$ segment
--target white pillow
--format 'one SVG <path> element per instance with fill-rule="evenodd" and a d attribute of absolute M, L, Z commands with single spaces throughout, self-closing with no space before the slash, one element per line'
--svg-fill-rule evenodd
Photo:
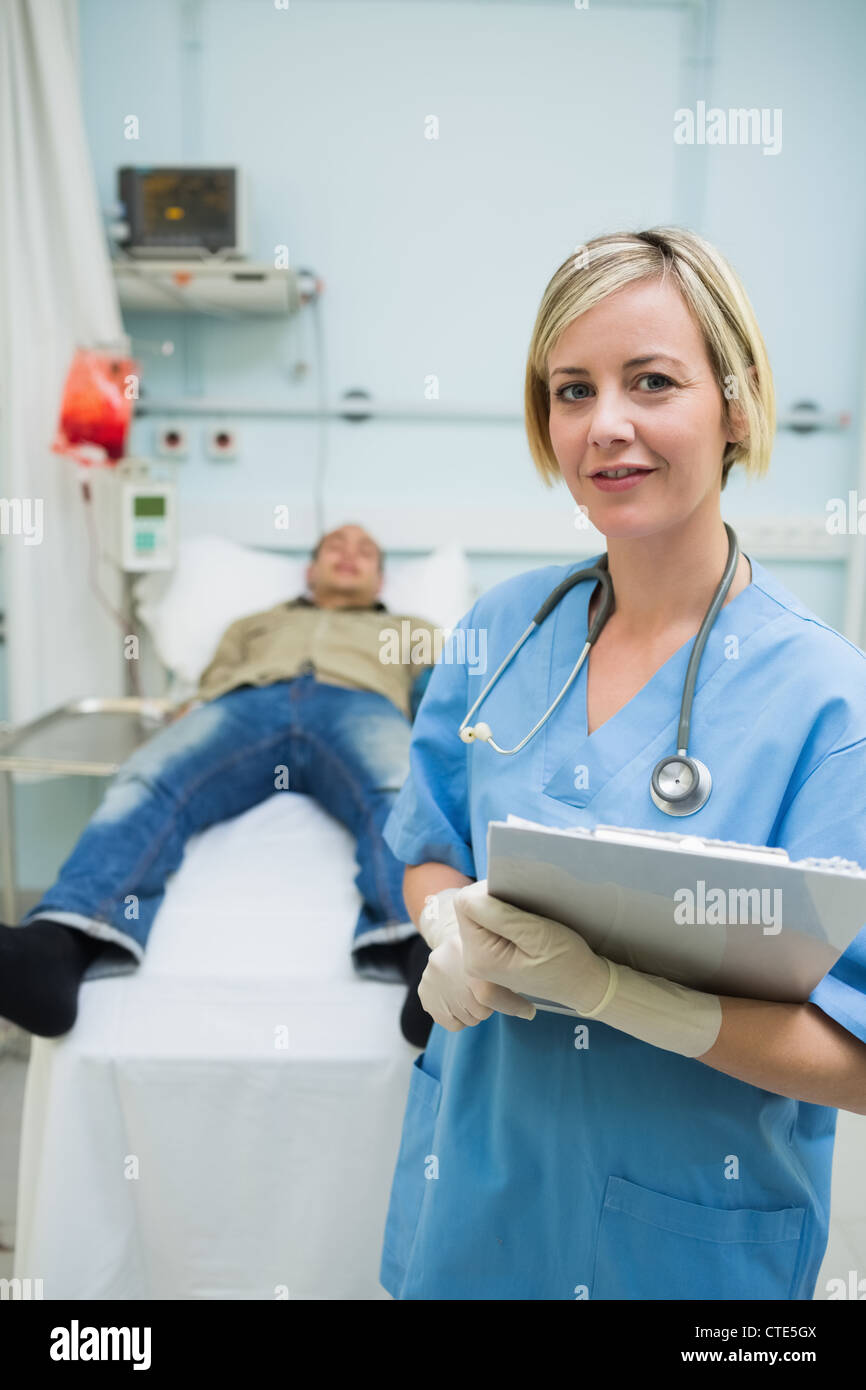
<path fill-rule="evenodd" d="M 471 606 L 474 600 L 471 576 L 465 553 L 457 544 L 451 544 L 435 550 L 425 557 L 386 564 L 381 599 L 392 612 L 425 619 L 444 629 L 451 630 Z"/>
<path fill-rule="evenodd" d="M 215 651 L 222 634 L 233 620 L 264 610 L 303 593 L 308 560 L 269 553 L 214 536 L 194 536 L 181 541 L 175 570 L 146 574 L 135 583 L 136 610 L 150 634 L 162 665 L 189 689 L 194 689 Z M 441 548 L 422 558 L 387 564 L 381 599 L 392 612 L 423 618 L 449 630 L 473 603 L 468 564 L 464 553 L 454 545 Z"/>

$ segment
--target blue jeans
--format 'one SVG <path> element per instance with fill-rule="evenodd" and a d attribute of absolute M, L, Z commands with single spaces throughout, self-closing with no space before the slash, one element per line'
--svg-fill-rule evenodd
<path fill-rule="evenodd" d="M 401 979 L 392 944 L 416 934 L 402 897 L 403 868 L 380 834 L 408 771 L 411 727 L 404 715 L 382 695 L 323 684 L 306 674 L 266 686 L 242 686 L 192 711 L 154 735 L 123 764 L 51 888 L 22 921 L 22 926 L 41 916 L 81 927 L 107 944 L 88 969 L 85 979 L 127 972 L 141 959 L 152 923 L 162 901 L 168 876 L 180 866 L 187 838 L 209 826 L 242 813 L 274 794 L 288 775 L 288 789 L 311 796 L 357 837 L 357 881 L 363 903 L 353 936 L 352 957 L 358 974 L 389 980 Z"/>

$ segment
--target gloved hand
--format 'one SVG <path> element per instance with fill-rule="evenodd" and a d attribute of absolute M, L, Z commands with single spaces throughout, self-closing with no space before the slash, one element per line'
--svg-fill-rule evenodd
<path fill-rule="evenodd" d="M 430 947 L 434 949 L 449 936 L 460 932 L 453 906 L 453 901 L 460 889 L 456 888 L 447 888 L 435 894 L 427 895 L 419 920 L 419 932 Z"/>
<path fill-rule="evenodd" d="M 449 1031 L 458 1031 L 466 1026 L 474 1026 L 487 1018 L 495 1011 L 530 1020 L 535 1016 L 535 1007 L 519 995 L 500 985 L 468 976 L 463 964 L 463 945 L 453 905 L 459 889 L 446 889 L 427 898 L 419 920 L 419 930 L 432 949 L 418 988 L 418 996 L 424 1010 L 438 1023 Z"/>
<path fill-rule="evenodd" d="M 719 998 L 631 969 L 596 954 L 579 934 L 563 924 L 504 903 L 488 895 L 486 879 L 459 889 L 452 905 L 458 921 L 466 972 L 517 992 L 567 1006 L 583 1017 L 594 1017 L 647 1043 L 691 1057 L 701 1057 L 716 1041 L 723 1019 Z"/>

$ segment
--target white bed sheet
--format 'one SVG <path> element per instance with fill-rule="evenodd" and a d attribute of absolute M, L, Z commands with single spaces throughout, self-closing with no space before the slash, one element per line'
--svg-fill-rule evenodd
<path fill-rule="evenodd" d="M 44 1298 L 149 1299 L 386 1299 L 378 1279 L 382 1236 L 412 1062 L 418 1054 L 398 1030 L 404 986 L 357 978 L 348 955 L 359 902 L 352 836 L 307 797 L 282 791 L 247 813 L 192 838 L 153 926 L 144 961 L 136 973 L 84 983 L 77 1026 L 61 1040 L 34 1039 L 24 1102 L 15 1268 L 20 1277 L 42 1278 Z"/>

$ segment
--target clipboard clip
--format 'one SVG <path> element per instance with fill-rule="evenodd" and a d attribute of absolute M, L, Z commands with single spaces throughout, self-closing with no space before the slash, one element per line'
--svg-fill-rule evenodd
<path fill-rule="evenodd" d="M 684 835 L 675 831 L 636 830 L 599 824 L 592 833 L 599 839 L 614 843 L 670 849 L 677 852 L 689 852 L 727 857 L 735 856 L 740 859 L 756 862 L 791 862 L 785 848 L 759 846 L 692 835 Z"/>

